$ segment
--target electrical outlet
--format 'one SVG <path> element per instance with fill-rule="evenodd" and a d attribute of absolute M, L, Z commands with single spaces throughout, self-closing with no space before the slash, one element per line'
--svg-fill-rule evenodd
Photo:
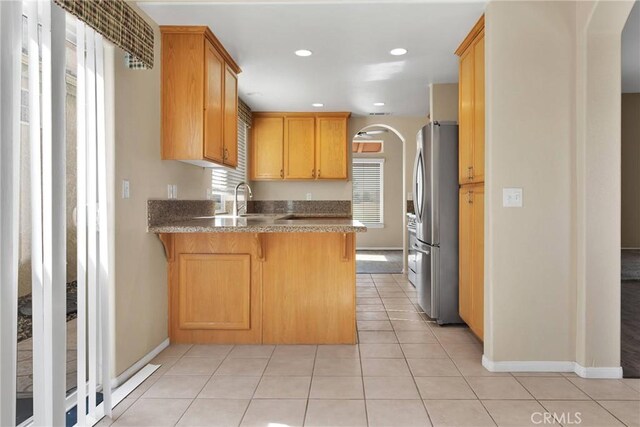
<path fill-rule="evenodd" d="M 122 198 L 125 199 L 129 199 L 130 197 L 130 184 L 129 180 L 123 180 L 122 183 Z"/>
<path fill-rule="evenodd" d="M 207 188 L 206 191 L 206 199 L 208 200 L 212 200 L 213 198 L 213 192 L 211 188 Z"/>
<path fill-rule="evenodd" d="M 178 188 L 177 184 L 174 184 L 173 187 L 173 199 L 178 199 Z"/>
<path fill-rule="evenodd" d="M 312 200 L 312 193 L 306 193 L 306 200 Z"/>
<path fill-rule="evenodd" d="M 169 184 L 167 187 L 167 195 L 168 199 L 177 199 L 177 185 L 173 184 Z"/>

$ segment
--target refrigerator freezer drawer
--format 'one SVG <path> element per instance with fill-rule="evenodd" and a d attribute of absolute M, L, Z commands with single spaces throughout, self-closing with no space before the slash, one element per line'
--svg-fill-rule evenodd
<path fill-rule="evenodd" d="M 439 302 L 437 293 L 438 289 L 438 268 L 439 248 L 426 245 L 418 241 L 413 247 L 416 252 L 416 262 L 417 266 L 416 273 L 416 286 L 418 293 L 418 302 L 420 306 L 430 318 L 437 319 L 439 314 Z"/>

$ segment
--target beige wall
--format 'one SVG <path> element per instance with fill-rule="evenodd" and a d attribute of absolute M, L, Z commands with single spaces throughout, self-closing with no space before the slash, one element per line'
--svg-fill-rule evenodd
<path fill-rule="evenodd" d="M 116 48 L 115 67 L 115 146 L 116 230 L 115 338 L 116 376 L 121 373 L 157 346 L 168 337 L 167 326 L 168 313 L 167 298 L 167 267 L 161 243 L 155 235 L 146 232 L 146 203 L 148 198 L 166 198 L 167 184 L 178 184 L 178 198 L 204 198 L 210 181 L 210 171 L 176 161 L 161 161 L 160 155 L 160 38 L 157 26 L 153 24 L 156 30 L 155 67 L 151 70 L 131 70 L 124 67 L 124 52 Z M 122 179 L 130 180 L 131 199 L 119 198 Z"/>
<path fill-rule="evenodd" d="M 444 83 L 442 84 L 432 84 L 429 86 L 430 98 L 430 117 L 432 121 L 439 121 L 444 122 L 449 121 L 458 122 L 458 83 Z"/>
<path fill-rule="evenodd" d="M 622 216 L 621 239 L 623 248 L 640 248 L 640 119 L 640 93 L 622 93 L 622 135 L 621 139 L 622 145 Z"/>
<path fill-rule="evenodd" d="M 486 285 L 485 314 L 485 354 L 493 361 L 549 360 L 553 361 L 574 360 L 574 325 L 575 287 L 572 263 L 572 218 L 573 142 L 575 131 L 575 18 L 575 5 L 570 2 L 496 2 L 488 3 L 486 11 L 486 180 L 485 281 Z M 524 208 L 502 208 L 502 187 L 523 187 Z"/>
<path fill-rule="evenodd" d="M 491 361 L 570 361 L 589 369 L 605 368 L 599 375 L 617 376 L 619 366 L 620 304 L 620 32 L 632 2 L 569 2 L 535 1 L 507 2 L 491 1 L 486 8 L 486 172 L 485 269 L 485 355 Z M 502 208 L 503 187 L 523 187 L 524 208 Z"/>
<path fill-rule="evenodd" d="M 253 200 L 306 200 L 307 193 L 311 193 L 312 200 L 351 200 L 351 181 L 315 181 L 285 182 L 268 182 L 252 181 L 250 184 L 254 195 Z"/>

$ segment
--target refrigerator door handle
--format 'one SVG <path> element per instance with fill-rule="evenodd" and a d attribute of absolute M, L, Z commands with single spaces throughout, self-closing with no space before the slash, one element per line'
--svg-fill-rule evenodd
<path fill-rule="evenodd" d="M 431 251 L 423 249 L 418 246 L 414 244 L 412 248 L 413 249 L 426 255 L 429 255 Z"/>
<path fill-rule="evenodd" d="M 416 158 L 414 166 L 414 197 L 416 212 L 416 221 L 422 223 L 422 216 L 423 206 L 422 206 L 424 195 L 424 181 L 420 175 L 422 190 L 423 191 L 419 191 L 419 181 L 419 174 L 422 175 L 423 173 L 424 163 L 422 159 L 422 150 L 418 147 L 418 152 Z"/>

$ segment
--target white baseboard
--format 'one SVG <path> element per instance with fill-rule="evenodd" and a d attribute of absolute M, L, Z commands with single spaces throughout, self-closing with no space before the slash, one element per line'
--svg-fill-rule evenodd
<path fill-rule="evenodd" d="M 575 368 L 574 372 L 579 376 L 583 378 L 616 379 L 622 378 L 623 374 L 622 367 L 584 367 L 575 362 Z"/>
<path fill-rule="evenodd" d="M 489 360 L 484 354 L 482 357 L 482 365 L 488 370 L 493 372 L 573 372 L 583 378 L 611 378 L 613 379 L 622 378 L 622 367 L 584 367 L 575 362 L 569 361 L 501 361 L 497 362 Z"/>
<path fill-rule="evenodd" d="M 170 342 L 169 338 L 167 338 L 155 348 L 148 353 L 140 359 L 133 365 L 126 370 L 120 375 L 116 378 L 112 380 L 112 388 L 116 388 L 124 383 L 135 374 L 143 368 L 154 358 L 163 350 L 169 346 Z"/>
<path fill-rule="evenodd" d="M 356 247 L 356 250 L 363 251 L 375 251 L 392 250 L 396 250 L 401 251 L 404 249 L 401 247 Z"/>

